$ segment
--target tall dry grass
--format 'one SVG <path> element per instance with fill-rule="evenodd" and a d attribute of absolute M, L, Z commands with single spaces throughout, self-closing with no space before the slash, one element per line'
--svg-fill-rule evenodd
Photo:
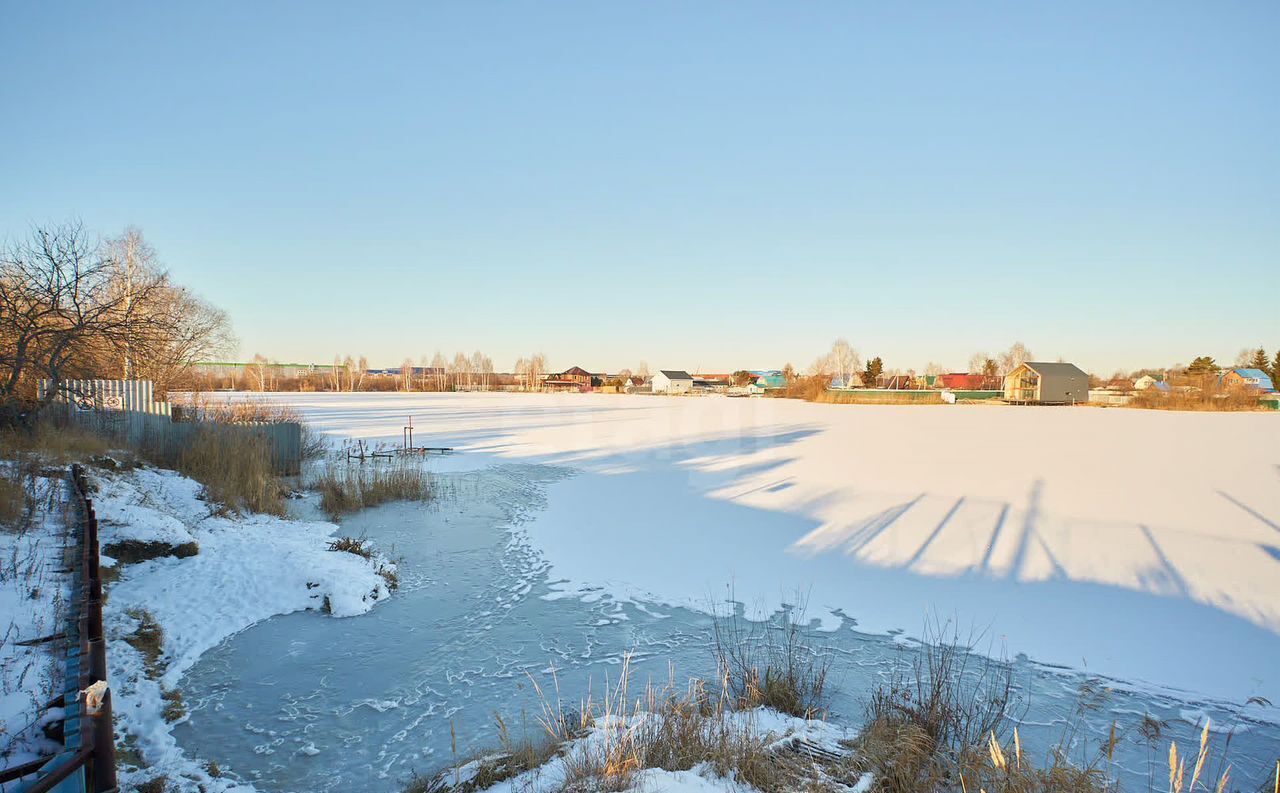
<path fill-rule="evenodd" d="M 321 508 L 333 518 L 393 501 L 429 501 L 433 494 L 431 477 L 417 460 L 409 458 L 352 463 L 335 455 L 331 457 L 321 471 L 309 485 L 321 494 Z"/>
<path fill-rule="evenodd" d="M 764 703 L 750 694 L 750 681 L 772 676 L 786 679 L 787 654 L 804 659 L 814 654 L 793 649 L 802 639 L 775 641 L 782 649 L 747 656 L 776 659 L 759 672 L 761 663 L 720 662 L 726 652 L 717 650 L 721 678 L 714 686 L 695 679 L 678 686 L 672 670 L 663 684 L 647 683 L 638 697 L 631 692 L 630 658 L 625 659 L 617 680 L 606 681 L 600 698 L 589 694 L 577 707 L 564 709 L 558 687 L 547 693 L 530 677 L 541 704 L 537 734 L 516 741 L 499 718 L 499 747 L 431 777 L 415 777 L 406 791 L 476 791 L 532 771 L 512 788 L 568 791 L 622 791 L 632 789 L 644 769 L 686 770 L 703 767 L 745 788 L 765 792 L 848 793 L 850 789 L 886 793 L 1121 793 L 1115 751 L 1125 736 L 1114 722 L 1107 736 L 1091 742 L 1084 733 L 1085 717 L 1104 705 L 1108 691 L 1094 678 L 1080 686 L 1074 716 L 1066 719 L 1059 742 L 1041 759 L 1026 754 L 1017 728 L 1008 729 L 1018 706 L 1010 664 L 970 650 L 979 639 L 935 622 L 925 627 L 926 642 L 872 695 L 863 730 L 838 753 L 803 754 L 788 750 L 785 742 L 769 744 L 751 726 L 749 709 Z M 1228 757 L 1234 726 L 1216 748 L 1207 722 L 1196 745 L 1185 749 L 1172 741 L 1165 752 L 1161 724 L 1148 716 L 1136 733 L 1165 756 L 1151 764 L 1149 790 L 1165 789 L 1169 793 L 1227 793 L 1232 770 Z M 719 646 L 734 643 L 727 636 L 752 637 L 751 629 L 722 627 Z M 821 690 L 811 674 L 799 691 Z M 1280 761 L 1273 782 L 1266 790 L 1280 793 Z M 798 668 L 820 670 L 824 680 L 826 667 L 802 661 Z"/>
<path fill-rule="evenodd" d="M 9 427 L 0 432 L 0 459 L 11 459 L 23 455 L 35 456 L 50 464 L 62 464 L 89 459 L 94 456 L 105 454 L 109 447 L 107 440 L 93 432 L 68 421 L 59 421 L 50 416 L 43 416 L 28 425 Z"/>
<path fill-rule="evenodd" d="M 838 404 L 914 405 L 924 405 L 943 404 L 941 391 L 923 390 L 874 390 L 834 391 L 825 389 L 811 400 L 819 403 Z"/>
<path fill-rule="evenodd" d="M 1220 412 L 1255 411 L 1262 409 L 1259 398 L 1259 391 L 1248 389 L 1217 389 L 1210 386 L 1198 391 L 1165 393 L 1149 389 L 1137 392 L 1127 407 L 1161 410 Z"/>
<path fill-rule="evenodd" d="M 540 703 L 536 734 L 513 740 L 505 721 L 498 719 L 499 745 L 432 777 L 414 776 L 406 791 L 476 791 L 540 767 L 554 759 L 563 775 L 561 790 L 622 791 L 630 788 L 644 769 L 683 771 L 702 766 L 762 793 L 786 793 L 799 790 L 841 790 L 854 783 L 861 771 L 828 758 L 817 762 L 769 744 L 755 727 L 751 711 L 762 706 L 810 719 L 825 711 L 825 688 L 829 659 L 806 645 L 800 619 L 755 627 L 734 614 L 717 618 L 715 647 L 719 678 L 711 684 L 697 679 L 678 685 L 673 667 L 664 682 L 647 681 L 639 695 L 633 695 L 630 656 L 624 659 L 617 679 L 606 678 L 600 697 L 591 693 L 575 707 L 565 708 L 553 673 L 556 689 L 547 693 L 533 677 L 529 677 Z"/>
<path fill-rule="evenodd" d="M 871 694 L 866 723 L 856 743 L 857 767 L 876 774 L 877 789 L 889 793 L 912 793 L 943 788 L 958 782 L 955 760 L 993 734 L 1003 735 L 1014 688 L 1011 667 L 1002 661 L 968 650 L 982 637 L 971 635 L 963 639 L 954 628 L 934 621 L 926 623 L 923 642 L 908 664 L 896 668 L 890 679 Z"/>
<path fill-rule="evenodd" d="M 272 465 L 270 444 L 265 438 L 237 427 L 215 424 L 203 425 L 193 433 L 188 442 L 176 453 L 156 448 L 144 448 L 139 451 L 143 457 L 156 465 L 175 470 L 203 484 L 206 499 L 218 514 L 262 513 L 280 516 L 285 514 L 285 491 Z"/>
<path fill-rule="evenodd" d="M 546 772 L 548 762 L 556 762 L 557 789 L 565 791 L 626 791 L 636 784 L 638 774 L 647 769 L 686 771 L 702 765 L 746 788 L 766 793 L 781 793 L 803 789 L 798 763 L 769 746 L 753 728 L 749 718 L 728 718 L 733 704 L 723 691 L 716 693 L 699 680 L 680 688 L 672 671 L 664 684 L 647 683 L 640 695 L 632 697 L 630 657 L 626 657 L 616 680 L 606 680 L 600 698 L 589 695 L 577 708 L 565 710 L 557 692 L 551 697 L 530 677 L 541 703 L 536 735 L 513 739 L 507 724 L 498 717 L 499 746 L 432 777 L 414 776 L 406 791 L 478 791 L 528 772 Z"/>
<path fill-rule="evenodd" d="M 315 460 L 323 456 L 329 447 L 324 436 L 314 430 L 296 409 L 291 406 L 254 398 L 236 399 L 220 399 L 199 392 L 183 395 L 173 406 L 175 421 L 199 421 L 239 425 L 259 423 L 298 423 L 302 429 L 302 460 Z"/>
<path fill-rule="evenodd" d="M 30 515 L 33 504 L 34 482 L 46 466 L 55 466 L 79 460 L 87 460 L 105 453 L 108 447 L 106 441 L 98 435 L 71 424 L 59 423 L 48 417 L 41 417 L 30 423 L 13 425 L 0 431 L 0 525 L 10 528 L 18 528 Z"/>
<path fill-rule="evenodd" d="M 15 460 L 11 465 L 0 467 L 0 528 L 18 528 L 27 514 L 31 503 L 31 497 L 23 482 L 24 478 L 22 467 Z"/>
<path fill-rule="evenodd" d="M 765 707 L 806 720 L 825 716 L 827 683 L 832 657 L 820 648 L 814 648 L 807 641 L 802 628 L 805 605 L 801 598 L 800 605 L 778 619 L 763 621 L 746 620 L 735 611 L 717 615 L 713 625 L 713 647 L 720 683 L 738 709 Z"/>

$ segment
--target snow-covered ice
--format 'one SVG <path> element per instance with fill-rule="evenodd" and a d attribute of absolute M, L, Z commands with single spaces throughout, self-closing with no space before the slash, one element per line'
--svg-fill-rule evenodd
<path fill-rule="evenodd" d="M 983 628 L 1009 651 L 1117 678 L 1240 701 L 1258 693 L 1280 703 L 1280 698 L 1280 449 L 1280 416 L 1265 413 L 1217 414 L 1086 408 L 822 405 L 787 400 L 579 395 L 469 394 L 277 394 L 266 397 L 296 405 L 320 431 L 398 444 L 406 417 L 413 415 L 418 442 L 454 446 L 461 452 L 432 464 L 457 469 L 513 459 L 566 466 L 581 472 L 550 487 L 547 509 L 526 526 L 529 541 L 544 554 L 564 593 L 706 607 L 732 583 L 736 599 L 768 611 L 806 592 L 811 610 L 848 614 L 865 630 L 918 632 L 929 611 Z"/>

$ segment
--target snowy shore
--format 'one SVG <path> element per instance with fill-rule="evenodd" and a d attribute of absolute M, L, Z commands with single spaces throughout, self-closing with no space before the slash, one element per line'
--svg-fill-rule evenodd
<path fill-rule="evenodd" d="M 103 527 L 103 545 L 131 542 L 199 546 L 195 555 L 162 557 L 118 567 L 118 581 L 109 586 L 104 618 L 109 644 L 109 677 L 115 697 L 118 741 L 144 761 L 146 770 L 121 773 L 122 784 L 136 784 L 162 775 L 180 789 L 215 791 L 252 789 L 243 783 L 211 773 L 203 759 L 187 757 L 172 736 L 172 724 L 186 717 L 172 710 L 165 693 L 180 690 L 184 673 L 208 650 L 234 634 L 270 617 L 306 609 L 324 610 L 339 618 L 365 613 L 392 594 L 376 569 L 386 561 L 327 550 L 338 527 L 331 523 L 290 520 L 258 515 L 242 518 L 213 516 L 210 505 L 201 499 L 199 484 L 172 471 L 143 468 L 113 472 L 94 469 L 90 473 L 95 508 Z M 129 642 L 145 620 L 153 621 L 163 633 L 158 658 L 152 659 Z"/>

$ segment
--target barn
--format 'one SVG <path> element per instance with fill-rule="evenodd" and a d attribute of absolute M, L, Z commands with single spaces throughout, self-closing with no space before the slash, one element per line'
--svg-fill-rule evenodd
<path fill-rule="evenodd" d="M 691 375 L 682 370 L 661 370 L 653 377 L 652 384 L 653 393 L 666 393 L 670 394 L 687 393 L 692 390 L 694 381 Z"/>
<path fill-rule="evenodd" d="M 1089 376 L 1072 363 L 1024 362 L 1007 374 L 1004 381 L 1004 401 L 1020 404 L 1072 404 L 1089 402 Z"/>

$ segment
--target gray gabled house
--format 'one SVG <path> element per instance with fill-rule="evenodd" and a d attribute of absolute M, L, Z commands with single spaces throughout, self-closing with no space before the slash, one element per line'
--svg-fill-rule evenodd
<path fill-rule="evenodd" d="M 1089 376 L 1072 363 L 1024 362 L 1006 375 L 1004 381 L 1004 401 L 1020 404 L 1066 404 L 1087 403 L 1089 399 Z"/>

